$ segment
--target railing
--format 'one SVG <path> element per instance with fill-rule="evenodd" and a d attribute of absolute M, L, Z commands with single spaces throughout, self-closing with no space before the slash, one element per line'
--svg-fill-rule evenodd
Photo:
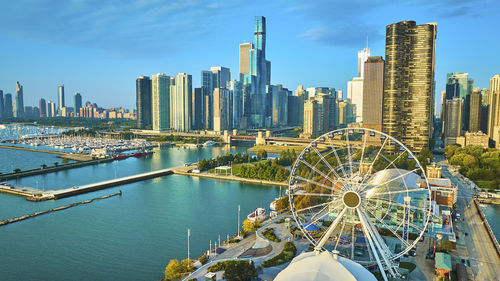
<path fill-rule="evenodd" d="M 491 228 L 487 219 L 484 213 L 480 207 L 478 202 L 477 199 L 474 199 L 474 202 L 477 209 L 479 213 L 487 231 L 489 235 L 491 240 L 495 246 L 498 255 L 500 256 L 500 245 L 494 233 Z"/>

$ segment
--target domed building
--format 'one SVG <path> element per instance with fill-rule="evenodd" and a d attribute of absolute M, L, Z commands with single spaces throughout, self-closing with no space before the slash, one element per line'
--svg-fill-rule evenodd
<path fill-rule="evenodd" d="M 314 251 L 301 254 L 292 260 L 289 266 L 277 275 L 274 281 L 293 281 L 295 280 L 308 281 L 377 281 L 376 277 L 365 268 L 357 263 L 327 251 L 318 252 Z"/>

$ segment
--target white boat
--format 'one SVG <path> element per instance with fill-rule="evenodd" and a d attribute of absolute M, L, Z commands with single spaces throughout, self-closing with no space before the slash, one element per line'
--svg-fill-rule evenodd
<path fill-rule="evenodd" d="M 202 145 L 206 147 L 214 146 L 216 143 L 217 142 L 211 141 L 207 141 Z"/>
<path fill-rule="evenodd" d="M 257 208 L 256 210 L 248 215 L 247 218 L 250 222 L 253 222 L 257 220 L 262 221 L 266 218 L 265 208 Z"/>

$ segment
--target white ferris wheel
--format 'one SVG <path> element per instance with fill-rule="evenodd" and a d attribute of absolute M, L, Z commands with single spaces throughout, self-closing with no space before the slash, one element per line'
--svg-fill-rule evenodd
<path fill-rule="evenodd" d="M 424 234 L 431 214 L 431 193 L 424 170 L 413 153 L 399 141 L 384 133 L 375 130 L 362 128 L 343 128 L 324 134 L 313 141 L 301 152 L 292 168 L 288 191 L 291 210 L 298 228 L 314 247 L 316 251 L 334 251 L 356 262 L 366 266 L 378 266 L 384 279 L 387 280 L 387 273 L 395 277 L 399 276 L 398 259 L 413 248 Z"/>

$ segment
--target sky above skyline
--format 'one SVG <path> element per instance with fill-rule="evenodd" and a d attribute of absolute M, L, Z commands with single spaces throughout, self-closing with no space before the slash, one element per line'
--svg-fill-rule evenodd
<path fill-rule="evenodd" d="M 240 43 L 253 42 L 253 23 L 255 14 L 267 17 L 267 43 L 266 58 L 272 62 L 271 84 L 281 84 L 293 91 L 300 83 L 307 87 L 333 87 L 346 93 L 348 81 L 357 75 L 357 52 L 365 47 L 367 35 L 372 56 L 385 56 L 385 26 L 403 20 L 414 20 L 419 24 L 437 22 L 436 73 L 436 101 L 444 89 L 446 72 L 468 72 L 476 87 L 488 88 L 490 77 L 500 73 L 500 56 L 498 52 L 500 40 L 496 17 L 500 9 L 498 0 L 439 0 L 405 0 L 394 3 L 376 0 L 368 1 L 305 1 L 293 0 L 257 1 L 147 0 L 104 1 L 90 0 L 56 1 L 17 0 L 3 3 L 0 13 L 0 89 L 7 93 L 14 93 L 16 80 L 24 86 L 24 105 L 37 105 L 40 98 L 57 102 L 57 86 L 64 82 L 67 102 L 72 106 L 72 97 L 75 92 L 81 92 L 84 102 L 91 101 L 104 107 L 119 106 L 135 109 L 135 80 L 138 76 L 159 73 L 173 75 L 183 72 L 193 75 L 193 87 L 200 87 L 200 72 L 214 66 L 230 67 L 233 80 L 237 78 L 239 66 L 238 55 Z"/>

